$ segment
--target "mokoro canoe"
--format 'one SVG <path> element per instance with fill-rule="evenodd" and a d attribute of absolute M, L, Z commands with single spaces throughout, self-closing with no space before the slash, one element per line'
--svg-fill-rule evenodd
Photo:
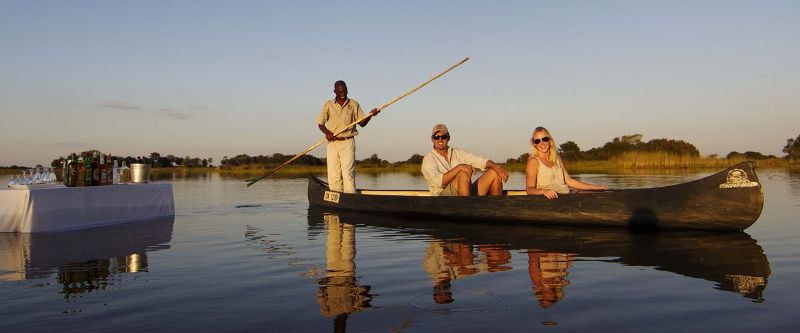
<path fill-rule="evenodd" d="M 749 160 L 704 178 L 681 184 L 652 188 L 612 190 L 600 192 L 581 192 L 559 195 L 558 199 L 550 200 L 542 196 L 529 196 L 523 191 L 506 191 L 504 196 L 488 197 L 458 197 L 430 196 L 428 191 L 408 190 L 373 190 L 361 189 L 353 194 L 330 191 L 326 183 L 314 177 L 309 177 L 308 196 L 310 205 L 384 214 L 399 215 L 413 217 L 437 217 L 460 220 L 567 225 L 597 225 L 642 228 L 665 228 L 719 230 L 745 230 L 757 220 L 762 210 L 764 200 L 762 187 L 754 170 L 755 164 Z"/>

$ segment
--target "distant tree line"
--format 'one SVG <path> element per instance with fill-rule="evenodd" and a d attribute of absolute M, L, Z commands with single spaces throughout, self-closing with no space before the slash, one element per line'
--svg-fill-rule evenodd
<path fill-rule="evenodd" d="M 772 155 L 764 155 L 759 152 L 749 151 L 742 153 L 735 151 L 733 151 L 726 155 L 727 160 L 728 159 L 741 158 L 749 160 L 762 160 L 766 159 L 777 158 L 776 156 Z"/>
<path fill-rule="evenodd" d="M 559 145 L 558 149 L 563 159 L 571 161 L 584 160 L 592 161 L 607 160 L 627 152 L 637 151 L 642 152 L 661 152 L 698 157 L 700 151 L 692 144 L 682 140 L 666 139 L 655 139 L 644 142 L 642 134 L 632 134 L 614 138 L 600 147 L 592 148 L 583 152 L 574 141 L 567 141 Z M 202 158 L 189 156 L 179 157 L 172 155 L 163 156 L 156 151 L 147 156 L 112 156 L 115 160 L 124 161 L 129 165 L 133 163 L 146 163 L 159 168 L 182 167 L 213 167 L 214 158 Z M 285 155 L 278 152 L 271 155 L 250 156 L 246 154 L 241 154 L 231 157 L 225 156 L 219 164 L 224 167 L 234 167 L 244 165 L 253 165 L 276 166 L 291 159 L 294 155 Z M 391 162 L 381 159 L 376 153 L 365 159 L 355 161 L 357 165 L 370 166 L 379 166 L 416 165 L 421 164 L 424 156 L 416 153 L 405 161 Z M 800 134 L 795 138 L 789 138 L 782 151 L 786 154 L 784 158 L 794 161 L 800 160 Z M 759 160 L 777 158 L 773 155 L 765 155 L 759 152 L 747 151 L 743 153 L 732 151 L 725 158 L 742 158 L 752 160 Z M 310 155 L 303 155 L 292 163 L 296 165 L 315 166 L 325 165 L 327 160 Z M 526 163 L 529 154 L 525 153 L 515 158 L 508 158 L 505 163 Z M 51 166 L 60 168 L 63 156 L 51 161 Z M 13 166 L 0 166 L 0 169 L 25 169 L 25 166 L 11 165 Z M 716 153 L 708 157 L 717 158 Z"/>
<path fill-rule="evenodd" d="M 252 156 L 245 154 L 240 154 L 232 157 L 224 156 L 220 163 L 222 167 L 233 167 L 247 165 L 277 166 L 291 159 L 295 155 L 286 155 L 279 153 L 275 153 L 271 155 L 262 155 Z M 373 154 L 369 157 L 361 160 L 356 160 L 356 165 L 373 166 L 380 166 L 384 167 L 388 166 L 406 164 L 421 164 L 423 156 L 418 154 L 412 155 L 408 160 L 394 163 L 388 161 L 380 158 L 377 154 Z M 303 155 L 293 162 L 292 165 L 315 166 L 326 165 L 326 159 L 317 157 L 310 155 Z"/>
<path fill-rule="evenodd" d="M 627 152 L 661 152 L 694 157 L 699 157 L 699 150 L 692 144 L 682 140 L 666 139 L 653 139 L 644 143 L 642 134 L 633 134 L 616 137 L 602 146 L 590 149 L 586 151 L 581 151 L 578 145 L 572 141 L 568 141 L 560 145 L 558 150 L 563 160 L 574 161 L 590 161 L 607 160 Z M 732 151 L 724 157 L 729 159 L 742 158 L 750 160 L 759 160 L 777 158 L 773 155 L 765 155 L 758 152 L 748 151 L 743 153 Z M 800 136 L 796 139 L 788 139 L 783 151 L 787 154 L 786 159 L 800 159 Z M 510 158 L 505 162 L 512 163 L 525 162 L 530 154 L 526 153 L 516 158 Z M 717 158 L 716 153 L 708 157 Z"/>
<path fill-rule="evenodd" d="M 786 158 L 790 160 L 800 160 L 800 135 L 798 135 L 797 138 L 791 138 L 787 139 L 787 143 L 784 147 L 782 151 L 786 154 Z"/>
<path fill-rule="evenodd" d="M 0 169 L 25 169 L 29 167 L 24 166 L 12 165 L 10 166 L 0 166 Z"/>
<path fill-rule="evenodd" d="M 627 152 L 660 152 L 697 157 L 700 155 L 699 150 L 693 145 L 682 140 L 664 139 L 653 139 L 644 143 L 642 134 L 633 134 L 614 138 L 600 147 L 592 148 L 586 151 L 581 151 L 578 145 L 572 141 L 567 141 L 559 145 L 558 151 L 562 159 L 570 161 L 575 161 L 579 160 L 588 161 L 592 161 L 607 160 Z M 521 162 L 525 162 L 530 154 L 526 153 L 516 158 L 507 159 L 507 163 Z"/>
<path fill-rule="evenodd" d="M 232 157 L 224 156 L 220 163 L 221 167 L 233 167 L 245 165 L 253 165 L 276 166 L 281 164 L 291 159 L 295 155 L 286 155 L 279 153 L 275 153 L 271 155 L 264 155 L 250 156 L 246 154 L 240 154 Z M 325 160 L 309 155 L 303 155 L 293 162 L 294 165 L 314 166 L 321 165 L 325 165 Z"/>

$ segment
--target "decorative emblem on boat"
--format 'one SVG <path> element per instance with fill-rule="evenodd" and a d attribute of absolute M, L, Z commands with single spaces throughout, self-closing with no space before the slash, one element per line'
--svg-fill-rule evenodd
<path fill-rule="evenodd" d="M 335 203 L 339 203 L 340 194 L 336 192 L 329 191 L 325 191 L 323 199 L 326 201 Z"/>
<path fill-rule="evenodd" d="M 733 188 L 754 187 L 759 185 L 759 182 L 754 182 L 749 180 L 747 174 L 744 170 L 738 169 L 734 169 L 729 171 L 727 175 L 727 179 L 725 183 L 718 186 L 721 188 Z"/>

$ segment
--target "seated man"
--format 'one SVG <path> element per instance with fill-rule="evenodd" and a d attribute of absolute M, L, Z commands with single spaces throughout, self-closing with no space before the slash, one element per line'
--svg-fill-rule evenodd
<path fill-rule="evenodd" d="M 507 181 L 509 176 L 506 170 L 492 161 L 461 149 L 448 147 L 450 135 L 447 127 L 442 124 L 438 124 L 433 127 L 431 140 L 434 148 L 423 158 L 422 167 L 422 172 L 429 185 L 429 189 L 432 195 L 441 196 L 498 195 L 503 194 L 503 183 Z M 475 169 L 486 170 L 475 182 L 471 184 L 471 179 Z"/>

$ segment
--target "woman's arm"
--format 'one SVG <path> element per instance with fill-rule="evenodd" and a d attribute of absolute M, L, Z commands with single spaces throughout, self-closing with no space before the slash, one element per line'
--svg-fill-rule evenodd
<path fill-rule="evenodd" d="M 559 162 L 561 163 L 562 169 L 564 173 L 564 177 L 566 185 L 572 188 L 580 190 L 608 190 L 608 186 L 601 186 L 585 183 L 575 179 L 570 176 L 565 165 L 559 155 Z"/>

